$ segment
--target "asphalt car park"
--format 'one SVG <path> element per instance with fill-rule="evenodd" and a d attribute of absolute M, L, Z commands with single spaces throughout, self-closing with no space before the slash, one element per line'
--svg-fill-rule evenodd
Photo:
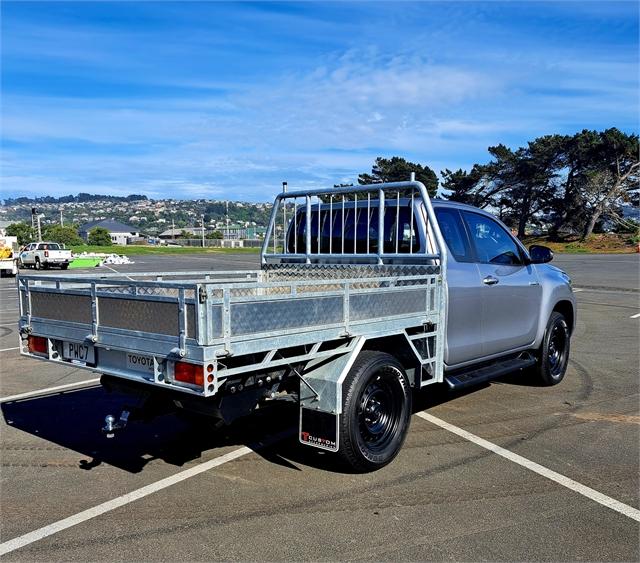
<path fill-rule="evenodd" d="M 639 346 L 640 322 L 639 255 L 557 256 L 554 263 L 571 274 L 580 307 L 568 372 L 559 387 L 538 387 L 518 373 L 460 394 L 429 388 L 417 397 L 410 432 L 401 453 L 393 463 L 376 473 L 352 474 L 337 465 L 330 454 L 296 444 L 297 409 L 265 410 L 219 431 L 169 414 L 148 424 L 136 423 L 112 441 L 99 432 L 105 415 L 117 410 L 127 398 L 104 391 L 90 372 L 19 357 L 17 346 L 17 292 L 12 279 L 0 279 L 1 535 L 0 552 L 6 560 L 395 560 L 576 560 L 633 561 L 639 559 L 640 479 Z M 259 260 L 253 255 L 186 255 L 173 257 L 136 257 L 134 265 L 113 267 L 120 271 L 166 271 L 256 268 Z"/>

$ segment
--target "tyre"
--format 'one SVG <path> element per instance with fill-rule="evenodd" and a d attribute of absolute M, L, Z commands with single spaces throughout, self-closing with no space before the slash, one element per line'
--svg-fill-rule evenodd
<path fill-rule="evenodd" d="M 40 259 L 36 257 L 35 260 L 34 268 L 37 270 L 41 270 L 41 264 Z"/>
<path fill-rule="evenodd" d="M 63 270 L 67 270 L 69 266 L 69 264 L 61 264 L 61 269 Z"/>
<path fill-rule="evenodd" d="M 570 350 L 570 333 L 568 324 L 565 318 L 561 313 L 554 311 L 551 315 L 547 324 L 541 346 L 538 352 L 538 361 L 534 369 L 534 374 L 542 385 L 549 386 L 558 384 L 564 377 L 567 368 Z"/>
<path fill-rule="evenodd" d="M 339 425 L 339 454 L 354 470 L 362 472 L 376 470 L 386 465 L 394 459 L 404 442 L 410 424 L 412 395 L 408 379 L 401 364 L 390 354 L 372 351 L 363 351 L 356 360 L 342 386 L 343 409 Z"/>

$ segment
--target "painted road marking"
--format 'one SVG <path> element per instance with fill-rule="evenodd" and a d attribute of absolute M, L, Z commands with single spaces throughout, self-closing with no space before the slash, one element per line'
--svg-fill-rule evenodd
<path fill-rule="evenodd" d="M 135 490 L 131 492 L 68 517 L 41 528 L 0 544 L 0 556 L 1 556 L 55 534 L 69 528 L 128 504 L 217 467 L 251 453 L 254 449 L 244 446 L 228 453 L 180 472 L 176 474 Z M 286 431 L 257 444 L 255 449 L 259 449 L 277 442 L 295 433 L 295 431 Z"/>
<path fill-rule="evenodd" d="M 632 319 L 639 318 L 640 318 L 640 313 L 636 313 L 638 314 L 635 314 L 629 317 Z"/>
<path fill-rule="evenodd" d="M 18 347 L 11 347 L 13 348 L 0 349 L 0 352 L 5 352 L 10 351 L 17 350 L 20 348 Z"/>
<path fill-rule="evenodd" d="M 584 289 L 578 288 L 574 288 L 573 291 L 575 293 L 584 291 Z"/>
<path fill-rule="evenodd" d="M 62 390 L 70 388 L 99 382 L 101 378 L 94 378 L 89 380 L 85 380 L 73 383 L 42 389 L 4 397 L 0 397 L 0 403 L 18 400 L 30 397 Z"/>
<path fill-rule="evenodd" d="M 640 510 L 625 504 L 539 464 L 486 440 L 425 412 L 418 412 L 417 416 L 492 452 L 555 482 L 596 502 L 636 521 L 640 522 Z"/>

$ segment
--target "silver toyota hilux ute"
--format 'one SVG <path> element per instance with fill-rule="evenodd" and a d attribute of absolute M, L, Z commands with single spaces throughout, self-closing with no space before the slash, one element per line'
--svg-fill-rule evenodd
<path fill-rule="evenodd" d="M 455 390 L 514 373 L 540 385 L 555 385 L 563 379 L 568 363 L 571 336 L 576 320 L 576 305 L 568 275 L 548 264 L 554 255 L 547 247 L 533 246 L 527 250 L 492 214 L 469 206 L 431 199 L 422 183 L 413 181 L 331 189 L 282 192 L 276 197 L 261 253 L 261 269 L 250 271 L 203 271 L 113 274 L 19 275 L 21 353 L 29 357 L 78 367 L 101 374 L 102 386 L 128 393 L 137 407 L 124 405 L 120 413 L 106 413 L 103 431 L 107 439 L 115 436 L 134 420 L 174 410 L 210 427 L 207 417 L 226 424 L 259 408 L 294 401 L 298 406 L 299 442 L 336 453 L 356 471 L 374 470 L 387 464 L 398 454 L 409 428 L 414 390 L 429 393 L 429 386 L 440 385 Z"/>

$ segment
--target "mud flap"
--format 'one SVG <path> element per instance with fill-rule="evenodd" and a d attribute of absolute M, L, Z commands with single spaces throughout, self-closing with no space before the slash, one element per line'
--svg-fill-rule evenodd
<path fill-rule="evenodd" d="M 338 427 L 340 415 L 302 407 L 300 410 L 299 441 L 303 444 L 334 452 L 338 451 L 339 447 L 339 436 Z"/>

